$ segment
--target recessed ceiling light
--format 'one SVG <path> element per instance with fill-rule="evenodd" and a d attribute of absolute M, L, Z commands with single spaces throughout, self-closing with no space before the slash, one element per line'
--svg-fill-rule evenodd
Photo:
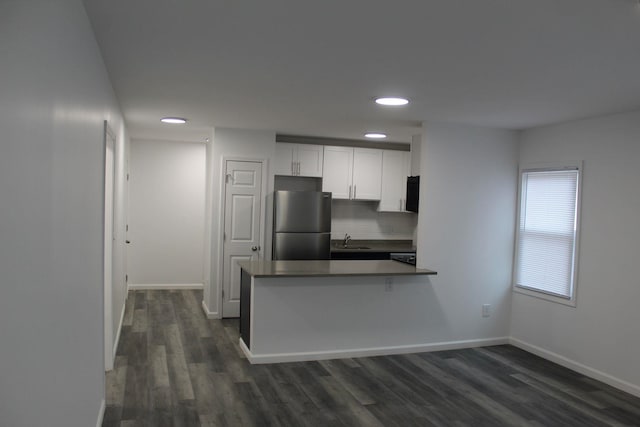
<path fill-rule="evenodd" d="M 387 135 L 383 133 L 371 132 L 365 134 L 365 137 L 375 139 L 382 139 L 387 137 Z"/>
<path fill-rule="evenodd" d="M 409 103 L 409 100 L 405 98 L 395 97 L 379 97 L 381 98 L 376 98 L 375 101 L 378 104 L 388 106 L 400 106 L 405 105 Z"/>
<path fill-rule="evenodd" d="M 165 117 L 161 119 L 161 122 L 165 123 L 174 124 L 184 124 L 188 121 L 186 119 L 177 117 Z"/>

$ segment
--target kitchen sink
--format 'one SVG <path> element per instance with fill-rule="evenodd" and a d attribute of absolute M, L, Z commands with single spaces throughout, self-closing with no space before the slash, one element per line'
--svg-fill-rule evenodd
<path fill-rule="evenodd" d="M 343 249 L 357 249 L 355 250 L 364 249 L 370 249 L 370 247 L 363 246 L 349 245 L 343 245 L 339 247 Z"/>

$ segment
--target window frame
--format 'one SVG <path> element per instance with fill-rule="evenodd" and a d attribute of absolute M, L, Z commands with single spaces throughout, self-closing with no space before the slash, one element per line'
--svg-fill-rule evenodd
<path fill-rule="evenodd" d="M 519 168 L 518 179 L 518 188 L 515 230 L 514 251 L 512 279 L 512 291 L 521 294 L 573 307 L 576 306 L 577 298 L 581 225 L 582 178 L 583 178 L 583 161 L 572 161 L 570 162 L 557 162 L 531 163 L 521 164 Z M 528 172 L 561 171 L 567 171 L 570 170 L 578 170 L 577 185 L 575 223 L 575 231 L 573 265 L 573 270 L 571 288 L 571 297 L 567 298 L 548 292 L 518 285 L 517 280 L 519 250 L 521 213 L 523 200 L 523 173 Z"/>

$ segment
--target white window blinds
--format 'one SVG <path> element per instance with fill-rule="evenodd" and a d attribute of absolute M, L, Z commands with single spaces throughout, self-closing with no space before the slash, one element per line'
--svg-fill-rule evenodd
<path fill-rule="evenodd" d="M 517 245 L 515 286 L 541 292 L 566 299 L 572 299 L 574 290 L 575 263 L 577 232 L 577 217 L 579 170 L 575 168 L 567 169 L 552 170 L 523 170 L 521 174 L 521 199 Z"/>

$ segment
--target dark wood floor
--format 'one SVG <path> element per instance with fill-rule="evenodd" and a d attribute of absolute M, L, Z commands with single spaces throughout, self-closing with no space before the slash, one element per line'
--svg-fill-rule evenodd
<path fill-rule="evenodd" d="M 107 406 L 103 426 L 443 426 L 591 426 L 640 425 L 640 399 L 510 346 L 498 346 L 473 349 L 393 356 L 251 366 L 243 357 L 238 346 L 237 320 L 207 320 L 201 309 L 202 291 L 136 291 L 129 294 L 114 370 L 107 375 Z"/>

